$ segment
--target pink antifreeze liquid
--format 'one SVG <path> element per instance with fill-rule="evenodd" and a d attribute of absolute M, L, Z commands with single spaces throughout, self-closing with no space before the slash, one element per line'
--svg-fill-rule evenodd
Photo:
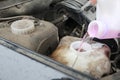
<path fill-rule="evenodd" d="M 85 33 L 85 34 L 82 39 L 79 47 L 77 50 L 77 51 L 81 52 L 82 48 L 82 46 L 87 39 L 92 40 L 93 38 L 92 37 L 90 38 L 88 34 L 89 33 Z"/>

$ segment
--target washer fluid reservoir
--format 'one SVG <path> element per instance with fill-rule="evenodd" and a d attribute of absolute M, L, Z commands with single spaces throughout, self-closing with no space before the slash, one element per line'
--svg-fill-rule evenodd
<path fill-rule="evenodd" d="M 4 24 L 8 24 L 7 25 L 3 27 L 2 22 L 0 23 L 0 37 L 4 38 L 20 45 L 24 47 L 34 51 L 40 53 L 47 55 L 54 50 L 57 45 L 58 41 L 58 31 L 56 27 L 57 26 L 55 26 L 51 23 L 46 21 L 35 19 L 37 20 L 27 19 L 20 19 L 22 20 L 17 20 L 13 22 L 10 23 L 10 24 L 6 22 L 3 22 Z"/>

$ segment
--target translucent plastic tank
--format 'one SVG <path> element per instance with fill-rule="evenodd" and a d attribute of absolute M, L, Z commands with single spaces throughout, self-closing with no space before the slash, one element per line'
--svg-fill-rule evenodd
<path fill-rule="evenodd" d="M 66 36 L 68 37 L 64 37 L 60 42 L 60 43 L 57 48 L 53 53 L 51 56 L 54 60 L 55 60 L 72 68 L 84 73 L 92 76 L 96 78 L 100 78 L 105 74 L 109 74 L 110 72 L 111 65 L 110 62 L 109 58 L 110 52 L 109 46 L 108 48 L 105 44 L 104 44 L 93 41 L 84 42 L 82 46 L 81 51 L 78 51 L 79 46 L 80 48 L 81 39 L 74 37 Z"/>
<path fill-rule="evenodd" d="M 0 37 L 4 38 L 20 45 L 31 50 L 44 54 L 47 54 L 51 52 L 56 46 L 58 42 L 58 31 L 56 27 L 57 26 L 55 26 L 51 23 L 49 22 L 36 19 L 37 20 L 27 19 L 23 19 L 19 20 L 13 21 L 9 23 L 7 21 L 5 22 L 1 22 L 0 25 Z"/>

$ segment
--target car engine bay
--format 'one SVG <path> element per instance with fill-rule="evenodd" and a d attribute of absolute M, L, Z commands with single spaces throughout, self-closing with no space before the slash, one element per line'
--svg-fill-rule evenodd
<path fill-rule="evenodd" d="M 72 61 L 74 60 L 73 54 L 69 55 L 65 54 L 67 53 L 71 53 L 71 51 L 69 52 L 67 51 L 70 46 L 69 44 L 73 43 L 72 42 L 81 40 L 84 36 L 87 30 L 89 22 L 96 19 L 95 17 L 96 13 L 96 6 L 91 5 L 87 5 L 88 0 L 1 0 L 0 3 L 0 37 L 1 37 L 12 42 L 21 46 L 37 53 L 41 55 L 46 56 L 54 60 L 70 67 L 75 65 L 74 61 L 77 61 L 77 60 Z M 101 39 L 93 38 L 92 42 L 88 41 L 91 46 L 93 44 L 94 49 L 94 53 L 99 54 L 100 51 L 104 53 L 108 56 L 106 57 L 105 55 L 105 61 L 109 59 L 110 65 L 102 71 L 104 71 L 110 68 L 110 69 L 109 73 L 103 74 L 104 72 L 100 74 L 101 75 L 96 77 L 97 73 L 87 72 L 93 74 L 89 76 L 93 76 L 97 79 L 106 80 L 119 80 L 116 78 L 120 75 L 120 39 Z M 79 58 L 78 58 L 78 63 L 80 67 L 81 64 L 85 64 L 83 63 L 79 64 L 79 61 L 83 61 L 84 63 L 84 59 L 86 59 L 86 55 L 85 58 L 79 60 Z M 82 71 L 82 69 L 79 70 L 85 73 L 89 70 Z M 63 80 L 73 80 L 71 79 L 60 79 Z M 102 66 L 106 64 L 106 63 L 101 64 Z M 116 75 L 117 77 L 115 77 L 114 76 L 114 74 L 118 74 Z M 108 76 L 113 76 L 112 79 Z M 101 63 L 98 63 L 94 65 L 98 65 Z M 65 61 L 67 58 L 68 62 L 66 61 Z M 29 28 L 28 30 L 28 26 L 30 26 Z M 85 50 L 81 51 L 84 52 L 84 51 Z M 97 57 L 97 55 L 94 56 Z M 94 58 L 94 59 L 98 60 L 95 58 Z M 69 63 L 70 60 L 71 63 Z M 77 67 L 73 68 L 76 69 L 76 68 Z M 23 27 L 20 26 L 25 26 Z M 66 59 L 64 60 L 65 57 Z"/>

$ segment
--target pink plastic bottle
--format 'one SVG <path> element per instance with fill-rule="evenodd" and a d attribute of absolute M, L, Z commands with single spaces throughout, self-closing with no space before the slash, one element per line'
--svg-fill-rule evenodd
<path fill-rule="evenodd" d="M 101 39 L 117 38 L 120 38 L 120 8 L 119 10 L 120 6 L 120 0 L 114 0 L 116 1 L 112 0 L 97 0 L 97 7 L 96 16 L 96 20 L 91 22 L 90 23 L 88 26 L 88 33 L 90 36 L 91 37 L 95 37 Z"/>

